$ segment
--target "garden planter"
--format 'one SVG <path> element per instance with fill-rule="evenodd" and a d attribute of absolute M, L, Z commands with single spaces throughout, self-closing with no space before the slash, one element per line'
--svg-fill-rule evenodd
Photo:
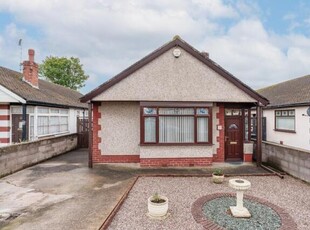
<path fill-rule="evenodd" d="M 215 175 L 213 172 L 212 177 L 212 181 L 217 184 L 219 184 L 223 183 L 224 179 L 224 174 L 222 175 Z"/>
<path fill-rule="evenodd" d="M 148 200 L 148 213 L 150 217 L 156 217 L 154 218 L 162 217 L 166 216 L 168 211 L 168 198 L 164 196 L 159 195 L 160 199 L 162 199 L 165 201 L 161 203 L 156 203 L 152 202 L 153 198 L 153 196 L 149 197 Z"/>

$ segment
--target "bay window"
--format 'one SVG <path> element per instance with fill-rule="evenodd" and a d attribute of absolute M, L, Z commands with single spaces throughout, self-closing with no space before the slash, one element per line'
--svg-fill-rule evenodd
<path fill-rule="evenodd" d="M 179 107 L 142 107 L 141 118 L 142 123 L 141 144 L 208 144 L 212 143 L 211 128 L 211 109 L 207 107 Z"/>

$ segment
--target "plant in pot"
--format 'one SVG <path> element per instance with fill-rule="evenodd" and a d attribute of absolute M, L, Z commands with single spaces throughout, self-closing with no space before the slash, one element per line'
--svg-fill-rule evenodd
<path fill-rule="evenodd" d="M 224 175 L 223 170 L 219 169 L 215 169 L 212 174 L 212 181 L 217 184 L 219 184 L 223 183 L 224 179 Z"/>
<path fill-rule="evenodd" d="M 165 217 L 167 215 L 168 209 L 168 198 L 165 196 L 160 195 L 157 193 L 154 194 L 154 195 L 148 198 L 148 214 L 150 217 L 157 218 Z"/>

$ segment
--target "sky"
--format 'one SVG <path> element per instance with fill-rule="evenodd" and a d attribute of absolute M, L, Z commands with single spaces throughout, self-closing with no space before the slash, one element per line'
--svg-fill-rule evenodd
<path fill-rule="evenodd" d="M 22 38 L 22 61 L 28 58 L 27 49 L 32 48 L 36 50 L 35 61 L 40 64 L 47 56 L 70 57 L 79 57 L 85 71 L 90 76 L 85 85 L 80 91 L 85 94 L 98 86 L 159 47 L 168 42 L 177 35 L 200 51 L 205 51 L 210 54 L 210 58 L 252 88 L 257 89 L 273 84 L 310 74 L 310 1 L 304 0 L 150 0 L 32 0 L 31 4 L 24 0 L 0 0 L 0 65 L 18 71 L 19 67 L 21 50 L 18 41 Z"/>

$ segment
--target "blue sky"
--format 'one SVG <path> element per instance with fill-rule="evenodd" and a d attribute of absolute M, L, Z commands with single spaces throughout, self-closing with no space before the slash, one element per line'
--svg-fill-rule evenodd
<path fill-rule="evenodd" d="M 89 78 L 81 92 L 85 94 L 171 39 L 174 35 L 178 34 L 197 49 L 209 52 L 211 58 L 254 89 L 309 74 L 310 70 L 310 1 L 304 0 L 197 0 L 173 0 L 169 1 L 161 0 L 136 0 L 124 1 L 102 0 L 91 1 L 85 0 L 56 0 L 52 1 L 34 0 L 30 3 L 22 0 L 0 1 L 0 65 L 19 71 L 20 51 L 18 44 L 18 39 L 23 38 L 23 51 L 22 60 L 27 59 L 27 48 L 34 48 L 36 52 L 35 60 L 39 63 L 47 56 L 51 55 L 68 57 L 72 56 L 79 57 Z"/>

